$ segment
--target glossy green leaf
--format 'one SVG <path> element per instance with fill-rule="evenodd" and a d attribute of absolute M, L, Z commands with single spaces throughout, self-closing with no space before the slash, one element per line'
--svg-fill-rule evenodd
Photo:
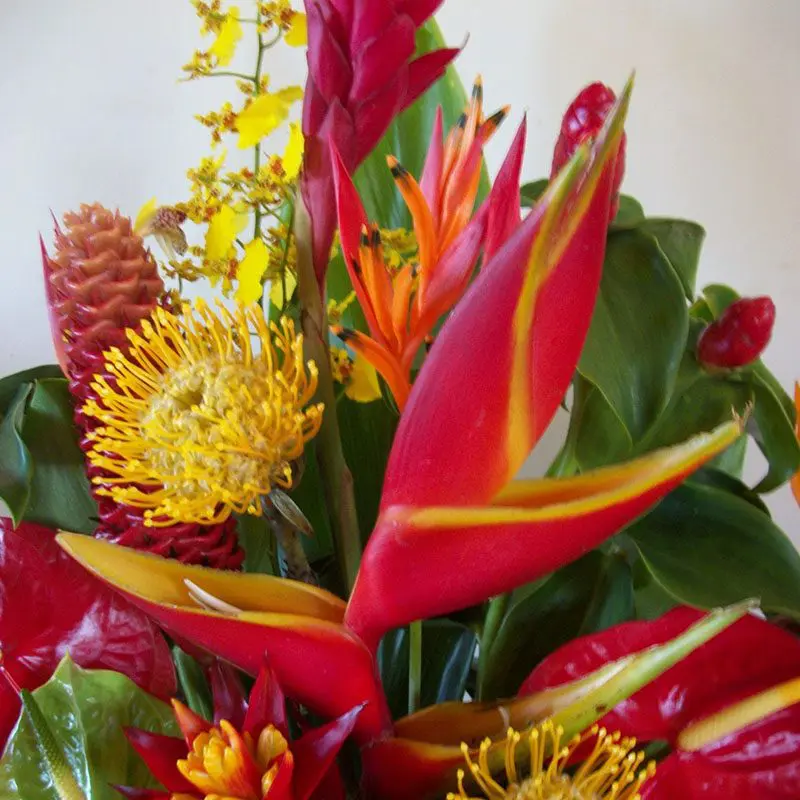
<path fill-rule="evenodd" d="M 353 476 L 360 531 L 365 542 L 374 526 L 377 517 L 384 476 L 389 454 L 399 419 L 398 413 L 384 398 L 368 403 L 358 403 L 343 395 L 337 403 L 337 408 L 345 458 Z"/>
<path fill-rule="evenodd" d="M 312 564 L 333 554 L 333 541 L 329 518 L 326 509 L 324 490 L 316 456 L 316 447 L 313 440 L 305 447 L 303 473 L 299 484 L 291 491 L 290 495 L 310 523 L 314 533 L 312 537 L 303 537 L 303 546 L 309 560 Z"/>
<path fill-rule="evenodd" d="M 628 195 L 620 194 L 619 199 L 619 208 L 617 213 L 610 225 L 610 231 L 620 230 L 635 227 L 645 220 L 644 210 L 641 204 L 634 198 Z"/>
<path fill-rule="evenodd" d="M 15 525 L 22 519 L 29 501 L 33 467 L 29 451 L 21 435 L 26 407 L 33 390 L 31 383 L 19 385 L 0 425 L 0 499 L 5 505 Z"/>
<path fill-rule="evenodd" d="M 549 181 L 547 178 L 544 178 L 523 184 L 520 189 L 521 205 L 524 207 L 532 207 L 538 200 L 547 188 Z"/>
<path fill-rule="evenodd" d="M 245 551 L 244 572 L 253 573 L 274 574 L 274 562 L 275 543 L 274 536 L 264 517 L 257 517 L 250 515 L 238 515 L 237 520 L 237 527 L 239 542 Z"/>
<path fill-rule="evenodd" d="M 709 466 L 717 469 L 737 479 L 742 478 L 748 443 L 748 437 L 742 436 L 725 450 L 709 462 Z"/>
<path fill-rule="evenodd" d="M 688 315 L 682 288 L 674 271 L 653 237 L 636 230 L 614 232 L 609 235 L 603 275 L 590 329 L 578 367 L 580 374 L 601 391 L 634 440 L 641 438 L 657 419 L 669 401 L 685 346 L 688 327 Z"/>
<path fill-rule="evenodd" d="M 210 720 L 214 718 L 213 704 L 211 692 L 203 670 L 197 660 L 176 645 L 172 649 L 173 659 L 180 688 L 187 705 L 196 713 L 205 719 Z"/>
<path fill-rule="evenodd" d="M 732 288 L 722 284 L 711 284 L 703 288 L 703 297 L 706 303 L 713 315 L 714 319 L 718 318 L 730 304 L 740 298 L 739 294 Z"/>
<path fill-rule="evenodd" d="M 639 225 L 640 230 L 654 237 L 680 279 L 686 298 L 691 302 L 694 298 L 697 273 L 702 246 L 705 238 L 705 230 L 697 223 L 685 220 L 662 218 L 648 218 Z"/>
<path fill-rule="evenodd" d="M 784 408 L 772 389 L 759 373 L 752 373 L 751 382 L 755 397 L 755 402 L 752 415 L 748 422 L 747 429 L 751 434 L 768 463 L 768 472 L 755 488 L 759 492 L 769 492 L 786 482 L 800 469 L 800 446 L 794 432 L 794 420 L 787 415 Z"/>
<path fill-rule="evenodd" d="M 709 465 L 704 467 L 693 473 L 690 479 L 691 483 L 719 489 L 727 492 L 751 504 L 760 512 L 771 518 L 771 514 L 768 508 L 759 495 L 740 480 L 721 470 Z M 746 437 L 741 437 L 740 441 L 746 441 Z"/>
<path fill-rule="evenodd" d="M 688 482 L 671 493 L 650 513 L 625 531 L 634 542 L 652 575 L 664 588 L 682 602 L 704 608 L 710 608 L 758 596 L 764 609 L 800 618 L 800 555 L 786 535 L 766 515 L 744 499 L 714 486 Z"/>
<path fill-rule="evenodd" d="M 170 707 L 140 689 L 126 677 L 116 672 L 82 670 L 66 656 L 52 678 L 33 693 L 37 703 L 64 753 L 78 784 L 89 800 L 115 800 L 119 797 L 111 784 L 158 787 L 144 764 L 125 739 L 122 726 L 135 726 L 163 734 L 178 735 Z M 47 775 L 47 769 L 37 748 L 30 722 L 22 717 L 11 737 L 0 765 L 0 797 L 13 797 L 28 800 L 60 800 Z"/>
<path fill-rule="evenodd" d="M 476 635 L 466 626 L 449 620 L 440 619 L 423 621 L 421 707 L 451 700 L 462 700 L 477 643 Z M 409 644 L 408 628 L 393 630 L 384 637 L 378 651 L 378 666 L 385 692 L 394 718 L 402 717 L 407 713 Z"/>
<path fill-rule="evenodd" d="M 574 441 L 574 453 L 577 464 L 582 472 L 624 460 L 632 449 L 632 439 L 626 428 L 614 412 L 604 395 L 594 386 L 577 376 L 575 381 L 580 380 L 587 388 L 580 406 L 576 403 L 570 422 L 572 436 L 572 425 L 577 428 Z"/>
<path fill-rule="evenodd" d="M 479 690 L 481 699 L 513 696 L 529 673 L 544 657 L 575 637 L 598 631 L 631 618 L 633 614 L 633 586 L 630 569 L 624 559 L 617 554 L 607 555 L 594 551 L 543 580 L 515 592 L 508 610 L 492 643 L 482 676 Z"/>
<path fill-rule="evenodd" d="M 64 378 L 46 378 L 35 381 L 22 428 L 22 437 L 29 451 L 34 466 L 29 500 L 24 519 L 56 529 L 61 528 L 76 532 L 90 533 L 96 528 L 97 507 L 90 493 L 83 454 L 78 445 L 78 433 L 73 420 L 73 402 Z"/>
<path fill-rule="evenodd" d="M 455 124 L 467 103 L 467 95 L 457 71 L 451 65 L 443 77 L 396 119 L 374 150 L 358 170 L 355 181 L 369 218 L 388 228 L 410 228 L 410 218 L 408 211 L 391 177 L 386 161 L 387 155 L 394 155 L 417 179 L 421 176 L 437 109 L 441 105 L 445 132 Z M 446 46 L 438 24 L 432 19 L 417 31 L 417 55 Z M 488 174 L 484 171 L 478 195 L 478 203 L 489 192 Z M 492 87 L 488 87 L 488 97 L 493 97 Z M 496 87 L 498 99 L 502 87 Z"/>
<path fill-rule="evenodd" d="M 0 413 L 5 414 L 7 409 L 18 389 L 22 384 L 32 382 L 37 379 L 42 378 L 63 378 L 63 373 L 58 365 L 44 365 L 28 369 L 3 377 L 0 381 Z"/>

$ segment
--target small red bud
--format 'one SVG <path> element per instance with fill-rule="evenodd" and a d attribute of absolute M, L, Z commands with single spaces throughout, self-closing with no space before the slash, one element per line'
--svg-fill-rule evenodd
<path fill-rule="evenodd" d="M 700 335 L 697 346 L 697 359 L 706 367 L 730 369 L 747 365 L 757 359 L 765 349 L 771 337 L 775 318 L 775 306 L 770 297 L 764 296 L 753 298 L 742 298 L 731 304 L 719 318 L 708 326 Z"/>
<path fill-rule="evenodd" d="M 566 164 L 583 142 L 597 135 L 616 100 L 614 92 L 602 83 L 596 82 L 583 89 L 573 101 L 567 110 L 562 121 L 561 130 L 555 147 L 551 172 L 551 179 Z M 626 139 L 623 134 L 614 170 L 611 220 L 616 215 L 619 205 L 618 195 L 625 171 L 625 161 Z"/>

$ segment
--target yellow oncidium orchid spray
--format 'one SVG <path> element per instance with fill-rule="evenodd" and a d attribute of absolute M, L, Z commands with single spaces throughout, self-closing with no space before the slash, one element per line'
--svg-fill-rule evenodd
<path fill-rule="evenodd" d="M 316 390 L 317 366 L 303 360 L 303 340 L 288 318 L 268 325 L 258 305 L 238 306 L 233 313 L 220 306 L 216 313 L 201 300 L 179 316 L 159 308 L 150 320 L 144 321 L 140 332 L 128 331 L 130 346 L 126 355 L 116 348 L 108 353 L 109 377 L 100 376 L 92 387 L 96 396 L 85 404 L 84 413 L 101 423 L 88 436 L 93 445 L 88 457 L 92 465 L 103 472 L 93 478 L 102 493 L 121 503 L 144 509 L 146 525 L 159 526 L 172 524 L 175 520 L 214 523 L 226 519 L 232 511 L 261 515 L 260 499 L 276 486 L 287 488 L 292 484 L 291 462 L 302 454 L 305 443 L 316 434 L 321 423 L 323 406 L 310 403 Z"/>

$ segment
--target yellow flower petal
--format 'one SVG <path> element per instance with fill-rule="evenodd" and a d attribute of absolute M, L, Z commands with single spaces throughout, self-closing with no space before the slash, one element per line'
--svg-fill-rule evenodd
<path fill-rule="evenodd" d="M 237 235 L 242 231 L 247 223 L 247 216 L 243 214 L 237 214 L 232 207 L 225 205 L 214 216 L 209 225 L 205 240 L 205 246 L 206 258 L 212 261 L 224 259 L 229 256 Z"/>
<path fill-rule="evenodd" d="M 269 253 L 264 241 L 258 238 L 248 244 L 245 248 L 245 254 L 243 259 L 239 264 L 237 273 L 238 287 L 235 294 L 235 300 L 247 304 L 259 301 L 262 294 L 262 287 L 261 280 L 268 265 Z"/>
<path fill-rule="evenodd" d="M 260 95 L 246 108 L 238 115 L 237 124 L 239 135 L 238 147 L 243 150 L 254 146 L 280 126 L 287 118 L 292 104 L 303 97 L 301 87 L 292 86 L 275 93 L 267 93 Z"/>
<path fill-rule="evenodd" d="M 293 295 L 297 285 L 297 280 L 295 275 L 287 269 L 284 280 L 278 279 L 272 281 L 270 292 L 270 298 L 272 305 L 279 309 L 283 309 Z M 286 295 L 285 299 L 283 294 L 284 282 L 286 287 Z"/>
<path fill-rule="evenodd" d="M 290 123 L 289 130 L 289 140 L 283 156 L 283 167 L 286 174 L 286 179 L 290 181 L 295 179 L 299 173 L 303 158 L 304 148 L 304 138 L 299 123 Z"/>
<path fill-rule="evenodd" d="M 136 217 L 134 224 L 134 232 L 139 233 L 142 231 L 154 216 L 157 210 L 157 202 L 155 197 L 153 197 L 144 204 L 140 209 Z"/>
<path fill-rule="evenodd" d="M 345 394 L 351 399 L 361 403 L 369 403 L 381 397 L 381 391 L 376 370 L 363 356 L 357 355 L 354 360 L 350 383 L 345 390 Z"/>
<path fill-rule="evenodd" d="M 237 43 L 241 39 L 243 34 L 241 26 L 239 22 L 239 9 L 235 7 L 231 7 L 227 15 L 225 20 L 222 24 L 216 39 L 208 51 L 216 57 L 218 64 L 224 66 L 230 63 L 234 55 Z"/>
<path fill-rule="evenodd" d="M 291 18 L 290 27 L 284 36 L 284 40 L 289 46 L 296 47 L 302 47 L 307 45 L 307 16 L 303 13 L 295 12 Z"/>

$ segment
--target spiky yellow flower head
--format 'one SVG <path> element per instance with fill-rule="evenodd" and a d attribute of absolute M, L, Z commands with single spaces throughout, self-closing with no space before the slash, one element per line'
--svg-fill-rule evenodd
<path fill-rule="evenodd" d="M 100 492 L 122 504 L 145 509 L 145 524 L 164 527 L 179 522 L 217 523 L 226 519 L 231 512 L 261 514 L 260 498 L 276 486 L 290 488 L 292 480 L 291 462 L 302 454 L 305 443 L 319 430 L 323 408 L 321 404 L 309 405 L 317 387 L 317 365 L 303 360 L 302 338 L 288 319 L 268 325 L 258 305 L 238 305 L 233 313 L 220 306 L 215 312 L 200 300 L 177 315 L 160 308 L 142 324 L 141 332 L 127 331 L 130 345 L 126 354 L 115 348 L 106 354 L 109 378 L 100 376 L 92 386 L 96 396 L 85 404 L 84 412 L 101 423 L 91 434 L 90 462 L 105 473 L 94 478 Z"/>
<path fill-rule="evenodd" d="M 192 750 L 186 758 L 178 761 L 177 766 L 180 773 L 204 795 L 207 800 L 244 800 L 257 797 L 266 797 L 280 767 L 279 759 L 291 759 L 287 741 L 279 731 L 271 725 L 264 728 L 256 740 L 248 733 L 240 734 L 229 722 L 222 720 L 219 726 L 197 735 L 192 743 Z"/>
<path fill-rule="evenodd" d="M 506 780 L 504 786 L 493 778 L 489 762 L 489 752 L 494 745 L 489 738 L 480 745 L 477 760 L 473 759 L 467 744 L 462 745 L 468 771 L 481 794 L 472 796 L 465 788 L 465 770 L 458 771 L 458 792 L 447 794 L 447 800 L 579 800 L 639 800 L 641 785 L 656 772 L 652 762 L 640 770 L 645 757 L 641 751 L 635 751 L 635 738 L 622 738 L 619 733 L 610 734 L 604 729 L 596 726 L 566 743 L 562 743 L 563 729 L 548 720 L 524 735 L 508 729 L 504 750 Z M 573 770 L 568 770 L 578 746 L 593 738 L 595 745 L 584 761 Z M 525 774 L 520 774 L 519 764 L 526 749 L 530 752 L 525 762 Z"/>

